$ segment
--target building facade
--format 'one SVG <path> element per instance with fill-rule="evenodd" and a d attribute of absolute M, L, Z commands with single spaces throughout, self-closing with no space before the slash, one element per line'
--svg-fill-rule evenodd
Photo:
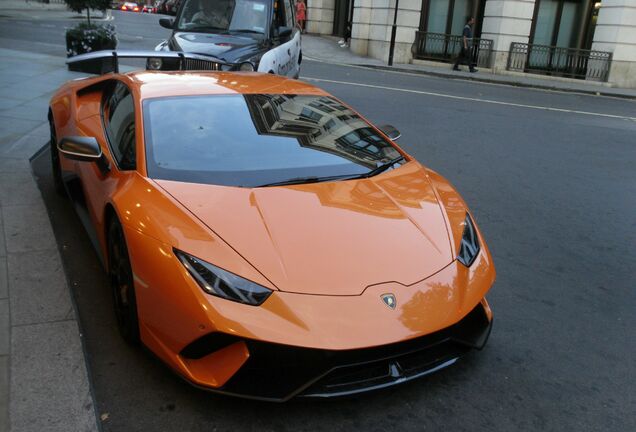
<path fill-rule="evenodd" d="M 344 36 L 347 23 L 351 23 L 352 34 L 350 47 L 353 52 L 384 60 L 388 59 L 394 17 L 397 11 L 394 63 L 406 63 L 420 61 L 450 62 L 458 55 L 462 41 L 460 35 L 468 17 L 476 17 L 474 29 L 473 61 L 483 68 L 492 68 L 495 73 L 529 73 L 547 76 L 608 82 L 621 87 L 636 88 L 636 0 L 358 0 L 307 0 L 307 29 L 309 33 Z"/>

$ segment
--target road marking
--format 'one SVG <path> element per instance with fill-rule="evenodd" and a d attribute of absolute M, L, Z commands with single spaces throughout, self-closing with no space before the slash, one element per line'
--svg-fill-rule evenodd
<path fill-rule="evenodd" d="M 346 85 L 370 88 L 393 91 L 417 94 L 453 99 L 486 103 L 498 105 L 509 106 L 531 109 L 535 109 L 556 112 L 561 112 L 610 118 L 636 121 L 636 117 L 632 117 L 626 116 L 584 111 L 550 107 L 523 104 L 470 97 L 450 95 L 448 94 L 409 89 L 358 83 L 325 79 L 310 77 L 302 77 L 302 79 L 309 81 L 322 82 Z"/>
<path fill-rule="evenodd" d="M 470 77 L 459 77 L 451 77 L 456 81 L 466 83 L 474 83 L 485 86 L 504 87 L 513 87 L 530 91 L 549 93 L 557 93 L 587 96 L 601 98 L 606 98 L 622 100 L 630 100 L 619 95 L 601 94 L 598 91 L 594 94 L 581 90 L 565 90 L 556 88 L 516 86 L 509 82 L 495 82 L 475 80 Z M 354 64 L 344 63 L 303 56 L 304 60 L 351 68 L 363 69 L 369 71 L 380 71 L 385 73 L 403 75 L 429 79 L 444 78 L 452 78 L 450 77 L 444 77 L 438 74 L 429 74 L 425 73 L 409 72 L 400 69 L 396 70 L 392 70 L 383 68 L 378 68 L 373 64 Z"/>

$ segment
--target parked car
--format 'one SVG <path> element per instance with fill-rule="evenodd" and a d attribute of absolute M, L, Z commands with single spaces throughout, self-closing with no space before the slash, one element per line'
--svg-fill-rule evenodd
<path fill-rule="evenodd" d="M 181 0 L 167 0 L 165 3 L 165 8 L 166 14 L 173 15 L 173 16 L 177 14 L 178 9 L 181 2 Z"/>
<path fill-rule="evenodd" d="M 134 12 L 139 12 L 142 10 L 141 9 L 137 3 L 130 2 L 126 2 L 121 5 L 120 9 L 121 11 Z"/>
<path fill-rule="evenodd" d="M 167 11 L 166 6 L 167 0 L 158 0 L 155 4 L 156 9 L 156 13 L 161 14 L 167 14 Z"/>
<path fill-rule="evenodd" d="M 156 7 L 153 5 L 144 4 L 142 7 L 141 12 L 144 13 L 156 13 Z"/>
<path fill-rule="evenodd" d="M 295 24 L 291 0 L 183 0 L 175 19 L 163 18 L 159 21 L 162 26 L 173 30 L 171 37 L 157 46 L 155 50 L 193 52 L 214 56 L 223 61 L 236 64 L 241 63 L 240 70 L 265 72 L 294 77 L 299 76 L 302 59 L 300 30 Z"/>
<path fill-rule="evenodd" d="M 143 71 L 110 74 L 68 82 L 53 95 L 49 109 L 51 160 L 56 188 L 70 197 L 109 276 L 117 322 L 123 339 L 134 345 L 142 344 L 185 379 L 200 388 L 238 396 L 281 401 L 297 396 L 336 397 L 396 385 L 448 367 L 467 352 L 484 347 L 492 327 L 492 313 L 485 296 L 495 280 L 495 268 L 485 240 L 463 199 L 446 179 L 420 163 L 392 142 L 400 136 L 394 128 L 374 126 L 336 97 L 305 82 L 268 74 L 200 71 Z M 74 57 L 69 63 L 106 56 L 111 67 L 118 58 L 106 51 Z"/>

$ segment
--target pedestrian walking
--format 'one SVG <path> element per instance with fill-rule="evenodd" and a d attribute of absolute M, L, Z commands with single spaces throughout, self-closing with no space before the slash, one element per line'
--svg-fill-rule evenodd
<path fill-rule="evenodd" d="M 337 41 L 341 48 L 348 48 L 349 46 L 351 34 L 351 23 L 347 21 L 345 28 L 345 32 L 343 37 L 341 40 Z"/>
<path fill-rule="evenodd" d="M 474 17 L 469 17 L 463 30 L 462 35 L 462 44 L 459 56 L 457 58 L 453 66 L 453 71 L 460 71 L 459 64 L 465 62 L 469 67 L 469 71 L 472 73 L 479 71 L 474 68 L 472 55 L 473 47 L 473 32 L 472 27 L 475 23 Z"/>
<path fill-rule="evenodd" d="M 304 2 L 304 0 L 298 0 L 295 5 L 296 9 L 296 18 L 298 26 L 300 27 L 301 33 L 305 33 L 306 10 L 306 6 Z"/>

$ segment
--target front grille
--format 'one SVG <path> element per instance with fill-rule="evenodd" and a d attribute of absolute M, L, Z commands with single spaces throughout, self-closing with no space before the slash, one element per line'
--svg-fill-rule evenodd
<path fill-rule="evenodd" d="M 272 400 L 286 400 L 298 394 L 310 397 L 321 397 L 338 396 L 376 389 L 404 382 L 433 372 L 449 365 L 472 348 L 481 349 L 487 341 L 491 325 L 482 306 L 478 304 L 471 312 L 455 325 L 431 334 L 401 342 L 368 348 L 339 351 L 305 348 L 245 339 L 250 355 L 243 367 L 219 390 L 227 393 L 256 398 Z M 239 340 L 219 333 L 214 333 L 196 340 L 182 351 L 181 356 L 199 358 Z"/>
<path fill-rule="evenodd" d="M 214 70 L 212 71 L 220 70 L 220 64 L 215 62 L 203 60 L 186 58 L 182 61 L 184 61 L 184 70 Z"/>

